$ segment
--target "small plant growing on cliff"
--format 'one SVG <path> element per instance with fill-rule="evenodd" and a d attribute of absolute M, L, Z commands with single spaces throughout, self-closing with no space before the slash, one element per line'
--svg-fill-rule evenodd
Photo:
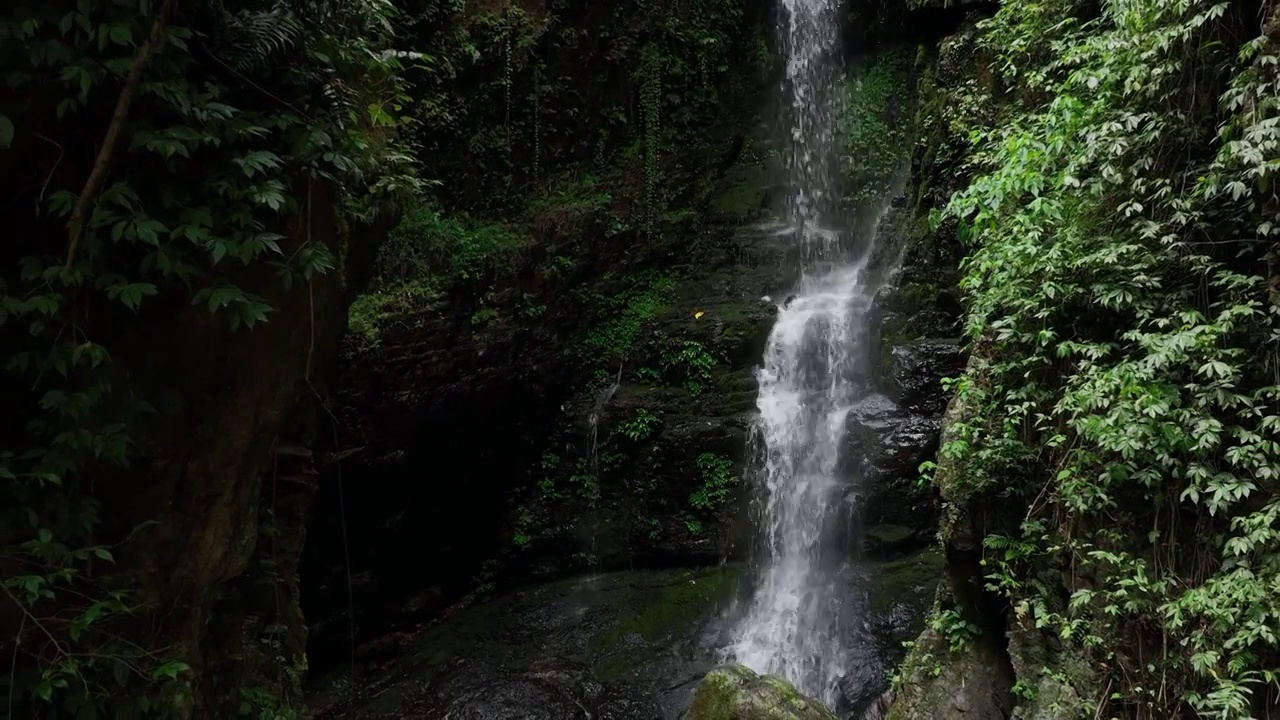
<path fill-rule="evenodd" d="M 282 707 L 276 695 L 268 689 L 261 687 L 246 687 L 241 689 L 241 700 L 238 711 L 241 718 L 247 718 L 253 720 L 297 720 L 302 717 L 296 710 L 288 707 Z"/>
<path fill-rule="evenodd" d="M 488 324 L 498 318 L 498 313 L 496 309 L 492 308 L 481 308 L 471 315 L 470 321 L 472 326 L 478 328 Z"/>
<path fill-rule="evenodd" d="M 527 506 L 521 506 L 518 511 L 512 541 L 517 548 L 522 549 L 528 548 L 532 541 L 532 534 L 535 528 L 541 524 L 537 513 Z"/>
<path fill-rule="evenodd" d="M 592 471 L 590 461 L 586 458 L 581 458 L 576 462 L 573 474 L 569 478 L 570 484 L 577 486 L 579 496 L 587 502 L 589 507 L 594 507 L 600 496 L 600 488 L 598 476 Z"/>
<path fill-rule="evenodd" d="M 946 639 L 953 652 L 961 652 L 975 638 L 981 633 L 977 625 L 968 621 L 958 609 L 950 608 L 936 613 L 931 620 L 931 628 Z"/>
<path fill-rule="evenodd" d="M 621 424 L 616 431 L 633 442 L 638 442 L 649 438 L 656 433 L 662 422 L 661 413 L 655 413 L 645 408 L 639 408 L 631 419 Z"/>
<path fill-rule="evenodd" d="M 594 310 L 596 324 L 584 339 L 585 359 L 590 366 L 615 368 L 619 362 L 625 360 L 634 347 L 646 323 L 670 305 L 674 283 L 670 277 L 653 273 L 643 273 L 627 279 L 625 288 L 619 294 L 607 296 L 596 293 L 579 293 L 579 299 Z"/>
<path fill-rule="evenodd" d="M 685 341 L 673 352 L 665 353 L 662 360 L 663 371 L 671 378 L 681 383 L 685 390 L 695 397 L 699 395 L 710 381 L 712 370 L 716 363 L 715 357 L 698 341 Z"/>
<path fill-rule="evenodd" d="M 703 453 L 696 458 L 695 467 L 702 484 L 689 498 L 690 507 L 703 511 L 714 511 L 726 505 L 731 498 L 731 491 L 736 482 L 734 463 L 728 458 L 712 453 Z"/>
<path fill-rule="evenodd" d="M 662 384 L 663 378 L 662 372 L 655 368 L 646 366 L 636 370 L 636 379 L 641 383 L 647 385 L 656 386 Z"/>

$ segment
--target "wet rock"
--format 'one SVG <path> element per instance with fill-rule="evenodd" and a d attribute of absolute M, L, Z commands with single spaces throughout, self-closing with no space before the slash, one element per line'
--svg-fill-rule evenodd
<path fill-rule="evenodd" d="M 895 526 L 913 531 L 905 536 L 898 532 L 890 542 L 874 534 L 867 535 L 866 550 L 888 554 L 917 547 L 931 538 L 937 517 L 929 491 L 919 484 L 919 465 L 936 457 L 942 420 L 949 394 L 942 387 L 942 379 L 960 374 L 966 357 L 957 340 L 948 338 L 925 338 L 890 346 L 879 371 L 881 391 L 863 397 L 850 411 L 847 424 L 849 430 L 843 455 L 844 471 L 858 479 L 859 514 L 863 527 Z"/>
<path fill-rule="evenodd" d="M 917 483 L 920 463 L 933 458 L 938 446 L 940 418 L 914 412 L 895 403 L 883 395 L 875 394 L 862 399 L 849 413 L 844 470 L 859 481 L 859 516 L 864 527 L 892 525 L 911 529 L 910 538 L 902 537 L 897 541 L 926 539 L 930 535 L 935 516 L 930 495 Z M 868 536 L 873 545 L 867 549 L 875 550 L 875 536 Z"/>
<path fill-rule="evenodd" d="M 697 691 L 685 720 L 837 720 L 836 716 L 816 701 L 805 697 L 787 682 L 774 676 L 760 675 L 740 665 L 734 665 L 708 672 Z"/>
<path fill-rule="evenodd" d="M 1012 671 L 993 642 L 977 641 L 963 652 L 952 652 L 945 639 L 931 629 L 927 629 L 917 638 L 915 651 L 901 670 L 904 678 L 903 691 L 895 698 L 888 715 L 888 720 L 915 720 L 922 717 L 937 720 L 1005 720 L 1013 708 L 1009 691 L 1013 682 Z"/>
<path fill-rule="evenodd" d="M 890 661 L 896 663 L 903 656 L 902 643 L 911 639 L 923 629 L 923 618 L 932 601 L 942 573 L 943 557 L 942 550 L 934 545 L 889 562 L 873 565 L 869 574 L 868 621 L 881 649 Z"/>
<path fill-rule="evenodd" d="M 891 350 L 892 365 L 891 370 L 892 390 L 898 403 L 916 413 L 939 418 L 945 409 L 948 395 L 943 391 L 941 381 L 945 378 L 957 376 L 963 369 L 965 360 L 959 341 L 954 339 L 923 339 L 916 342 L 894 346 Z"/>
<path fill-rule="evenodd" d="M 646 720 L 681 718 L 693 702 L 704 676 L 718 666 L 718 650 L 730 643 L 748 587 L 743 564 L 712 569 L 621 572 L 535 586 L 483 603 L 451 609 L 434 623 L 415 629 L 410 639 L 397 632 L 361 650 L 350 683 L 350 667 L 317 678 L 311 694 L 313 712 L 319 719 L 366 720 L 451 717 L 478 720 L 581 719 L 587 711 L 594 720 Z M 850 590 L 838 600 L 849 604 L 841 615 L 856 619 L 840 631 L 858 635 L 839 686 L 841 717 L 854 717 L 874 704 L 888 686 L 888 673 L 901 654 L 901 642 L 922 630 L 924 610 L 933 595 L 941 554 L 932 548 L 889 562 L 859 564 L 843 582 Z M 706 717 L 783 718 L 830 717 L 802 715 L 702 716 Z M 742 683 L 750 692 L 769 690 L 763 680 Z"/>
<path fill-rule="evenodd" d="M 587 720 L 592 718 L 601 698 L 603 688 L 591 679 L 589 672 L 584 666 L 549 660 L 519 672 L 505 672 L 489 667 L 479 667 L 470 663 L 460 663 L 431 685 L 435 698 L 430 717 L 446 717 L 455 720 Z"/>
<path fill-rule="evenodd" d="M 355 683 L 350 682 L 350 668 L 317 678 L 311 694 L 311 710 L 320 719 L 377 720 L 396 718 L 452 718 L 459 720 L 647 720 L 677 717 L 688 705 L 697 679 L 714 666 L 711 628 L 737 588 L 742 566 L 713 569 L 653 571 L 599 575 L 537 586 L 481 604 L 453 609 L 434 624 L 420 629 L 407 641 L 397 634 L 378 642 L 404 652 L 390 663 L 362 655 L 356 658 Z"/>

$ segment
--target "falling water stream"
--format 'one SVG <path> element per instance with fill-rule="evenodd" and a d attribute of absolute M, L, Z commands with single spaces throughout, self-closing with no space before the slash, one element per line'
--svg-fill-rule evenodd
<path fill-rule="evenodd" d="M 803 692 L 834 708 L 841 704 L 841 682 L 854 660 L 848 626 L 859 622 L 846 611 L 847 555 L 843 541 L 848 536 L 850 480 L 839 472 L 847 415 L 859 391 L 860 331 L 874 289 L 865 287 L 863 266 L 868 253 L 868 237 L 851 232 L 838 213 L 831 99 L 838 60 L 838 0 L 782 0 L 779 28 L 787 63 L 783 91 L 788 142 L 788 197 L 783 218 L 789 242 L 799 243 L 799 279 L 793 295 L 779 310 L 759 373 L 759 441 L 764 444 L 763 489 L 760 523 L 764 553 L 751 600 L 724 654 L 760 672 L 782 676 Z"/>

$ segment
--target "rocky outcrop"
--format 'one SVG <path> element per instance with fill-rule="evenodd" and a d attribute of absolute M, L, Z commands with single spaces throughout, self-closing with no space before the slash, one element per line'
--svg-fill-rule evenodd
<path fill-rule="evenodd" d="M 875 393 L 860 400 L 850 412 L 846 457 L 853 477 L 859 478 L 862 496 L 861 517 L 868 550 L 889 553 L 932 542 L 935 524 L 933 499 L 921 485 L 919 467 L 934 458 L 938 448 L 945 394 L 942 379 L 956 376 L 963 368 L 963 354 L 958 343 L 951 339 L 925 339 L 900 344 L 890 349 L 893 366 L 888 372 L 890 382 L 883 393 Z"/>
<path fill-rule="evenodd" d="M 307 667 L 304 649 L 307 631 L 300 608 L 298 566 L 318 471 L 310 448 L 323 421 L 322 404 L 356 278 L 343 276 L 376 246 L 387 227 L 361 228 L 361 244 L 352 244 L 340 229 L 330 188 L 317 184 L 311 217 L 297 218 L 289 235 L 293 247 L 320 242 L 329 245 L 342 263 L 333 273 L 315 278 L 307 292 L 264 283 L 260 290 L 276 311 L 269 322 L 248 333 L 228 337 L 210 323 L 192 318 L 175 326 L 192 330 L 171 335 L 172 344 L 156 348 L 149 382 L 179 390 L 185 412 L 152 429 L 147 457 L 136 466 L 149 469 L 102 499 L 110 530 L 128 538 L 116 556 L 139 561 L 121 565 L 137 594 L 141 616 L 155 622 L 142 636 L 158 631 L 170 639 L 170 650 L 191 666 L 197 679 L 191 705 L 169 717 L 220 718 L 235 714 L 243 701 L 242 693 L 259 693 L 281 707 L 301 704 L 300 680 Z M 161 367 L 181 368 L 181 378 L 167 378 Z"/>
<path fill-rule="evenodd" d="M 888 720 L 946 719 L 951 720 L 1006 720 L 1013 706 L 1010 692 L 1013 682 L 1013 675 L 999 650 L 987 644 L 976 645 L 968 651 L 954 657 L 946 640 L 931 628 L 918 637 L 909 660 L 901 670 L 903 691 L 897 694 L 887 716 Z"/>
<path fill-rule="evenodd" d="M 739 664 L 712 671 L 702 680 L 685 720 L 836 720 L 836 716 L 819 703 L 802 695 L 790 684 L 778 677 L 757 674 Z"/>

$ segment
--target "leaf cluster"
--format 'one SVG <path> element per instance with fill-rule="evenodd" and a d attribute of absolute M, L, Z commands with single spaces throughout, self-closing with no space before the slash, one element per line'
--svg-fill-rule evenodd
<path fill-rule="evenodd" d="M 1273 182 L 1280 163 L 1280 48 L 1272 32 L 1259 35 L 1239 4 L 1206 0 L 1106 0 L 1092 17 L 1067 0 L 1011 1 L 979 28 L 1002 82 L 1015 92 L 1007 122 L 974 133 L 973 184 L 953 198 L 949 212 L 964 223 L 971 247 L 963 280 L 976 359 L 957 384 L 957 402 L 968 409 L 941 453 L 937 478 L 950 496 L 1020 498 L 1026 514 L 990 531 L 986 541 L 990 583 L 1027 622 L 1088 653 L 1105 682 L 1076 689 L 1093 700 L 1100 716 L 1174 717 L 1190 710 L 1203 717 L 1250 718 L 1280 690 L 1280 308 L 1276 247 L 1280 218 Z"/>
<path fill-rule="evenodd" d="M 321 217 L 312 205 L 324 185 L 341 221 L 351 228 L 392 210 L 418 183 L 395 109 L 405 99 L 400 74 L 409 58 L 395 50 L 394 8 L 389 1 L 171 3 L 148 0 L 8 4 L 0 14 L 0 65 L 9 100 L 0 109 L 0 160 L 18 231 L 5 256 L 13 269 L 0 273 L 0 335 L 5 339 L 3 391 L 15 420 L 0 442 L 0 472 L 6 509 L 0 516 L 0 581 L 6 626 L 17 646 L 11 683 L 3 680 L 9 708 L 25 718 L 67 711 L 85 717 L 179 713 L 189 677 L 179 649 L 148 645 L 138 617 L 156 609 L 136 605 L 136 542 L 110 552 L 97 536 L 121 531 L 104 529 L 99 489 L 147 468 L 130 467 L 146 450 L 146 429 L 156 424 L 158 388 L 139 369 L 139 337 L 167 339 L 205 332 L 231 339 L 272 319 L 270 296 L 304 287 L 341 264 L 342 245 L 322 240 L 297 218 Z M 83 234 L 74 231 L 80 209 L 86 210 Z M 100 189 L 87 179 L 102 173 Z"/>

